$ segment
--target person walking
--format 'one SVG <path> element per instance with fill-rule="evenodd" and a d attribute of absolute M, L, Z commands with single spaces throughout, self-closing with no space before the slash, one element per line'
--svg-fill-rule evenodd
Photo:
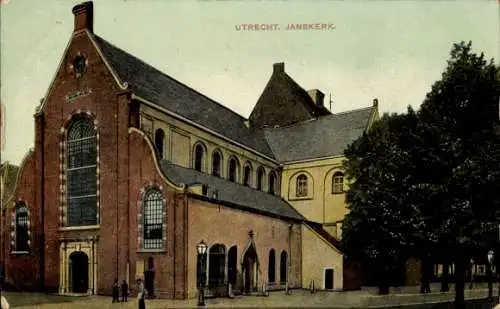
<path fill-rule="evenodd" d="M 145 297 L 147 292 L 145 288 L 144 287 L 143 281 L 139 278 L 138 280 L 137 278 L 138 289 L 138 293 L 137 297 L 138 301 L 138 309 L 146 309 L 145 304 Z"/>
<path fill-rule="evenodd" d="M 122 298 L 122 302 L 127 302 L 128 290 L 128 285 L 126 281 L 124 280 L 123 279 L 121 286 Z"/>
<path fill-rule="evenodd" d="M 10 308 L 9 304 L 4 296 L 1 296 L 1 301 L 0 308 L 3 309 L 8 309 Z"/>
<path fill-rule="evenodd" d="M 119 288 L 118 279 L 115 279 L 113 286 L 112 293 L 113 298 L 112 303 L 119 302 Z"/>

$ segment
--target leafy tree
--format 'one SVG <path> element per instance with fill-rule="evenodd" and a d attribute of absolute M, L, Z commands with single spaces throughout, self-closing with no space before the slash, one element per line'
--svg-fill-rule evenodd
<path fill-rule="evenodd" d="M 412 142 L 405 134 L 416 121 L 416 114 L 410 108 L 408 115 L 384 115 L 380 121 L 374 124 L 371 130 L 346 149 L 345 153 L 346 157 L 345 166 L 347 177 L 352 183 L 346 197 L 349 210 L 343 230 L 342 241 L 346 254 L 356 258 L 366 265 L 373 265 L 381 294 L 388 293 L 390 274 L 394 270 L 393 266 L 408 256 L 409 250 L 413 244 L 412 235 L 416 234 L 421 224 L 415 208 L 406 207 L 408 188 L 408 176 L 412 168 L 408 155 Z"/>
<path fill-rule="evenodd" d="M 462 43 L 454 45 L 448 65 L 441 79 L 433 85 L 417 114 L 410 109 L 406 115 L 385 116 L 370 130 L 345 150 L 346 159 L 345 166 L 347 175 L 353 182 L 347 196 L 349 210 L 343 230 L 343 245 L 346 253 L 363 261 L 375 261 L 381 271 L 390 271 L 390 265 L 399 258 L 415 256 L 425 260 L 429 255 L 440 258 L 444 264 L 455 262 L 456 288 L 456 308 L 463 308 L 465 269 L 470 256 L 477 255 L 485 259 L 487 250 L 498 243 L 500 199 L 497 193 L 500 189 L 500 161 L 499 114 L 498 105 L 500 94 L 499 70 L 492 61 L 486 63 L 484 56 L 471 53 L 471 44 Z M 442 290 L 448 290 L 444 281 Z M 381 287 L 387 284 L 381 281 Z"/>
<path fill-rule="evenodd" d="M 456 308 L 464 308 L 464 283 L 466 266 L 470 257 L 479 251 L 485 258 L 487 250 L 498 243 L 498 230 L 500 202 L 497 192 L 500 188 L 500 158 L 499 154 L 500 140 L 498 135 L 499 115 L 500 80 L 499 69 L 492 60 L 488 62 L 484 59 L 484 54 L 477 55 L 471 52 L 471 43 L 460 42 L 453 47 L 448 65 L 440 80 L 433 85 L 419 111 L 419 117 L 425 128 L 424 133 L 434 135 L 435 147 L 429 147 L 428 169 L 435 169 L 440 172 L 429 174 L 435 196 L 440 205 L 427 204 L 428 221 L 433 221 L 433 225 L 437 228 L 435 238 L 438 244 L 453 255 L 456 268 Z"/>

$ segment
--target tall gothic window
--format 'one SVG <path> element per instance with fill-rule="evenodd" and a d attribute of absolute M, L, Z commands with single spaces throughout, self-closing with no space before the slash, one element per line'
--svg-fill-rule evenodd
<path fill-rule="evenodd" d="M 264 183 L 265 171 L 261 166 L 258 170 L 257 175 L 257 190 L 262 190 L 263 188 Z"/>
<path fill-rule="evenodd" d="M 155 133 L 155 143 L 156 149 L 158 153 L 159 157 L 159 159 L 163 159 L 164 155 L 163 157 L 164 144 L 165 134 L 163 130 L 161 129 L 157 129 Z"/>
<path fill-rule="evenodd" d="M 29 250 L 29 246 L 28 242 L 29 238 L 28 231 L 28 211 L 26 205 L 23 203 L 21 203 L 16 206 L 15 211 L 15 216 L 16 220 L 15 225 L 15 251 L 23 252 Z"/>
<path fill-rule="evenodd" d="M 341 172 L 337 172 L 333 175 L 332 182 L 332 193 L 343 193 L 344 191 L 344 174 Z"/>
<path fill-rule="evenodd" d="M 143 204 L 143 228 L 144 235 L 143 249 L 163 249 L 163 194 L 159 190 L 155 189 L 151 189 L 146 192 L 144 197 Z"/>
<path fill-rule="evenodd" d="M 92 121 L 86 118 L 81 118 L 73 122 L 69 129 L 67 139 L 67 226 L 82 226 L 98 224 L 97 217 L 97 146 L 96 148 L 97 135 Z"/>
<path fill-rule="evenodd" d="M 233 182 L 236 182 L 237 180 L 238 168 L 238 163 L 236 159 L 235 158 L 231 158 L 229 161 L 229 168 L 228 179 Z"/>
<path fill-rule="evenodd" d="M 221 165 L 222 157 L 219 151 L 215 151 L 213 154 L 212 161 L 212 175 L 218 177 L 220 177 L 221 173 Z"/>
<path fill-rule="evenodd" d="M 203 164 L 204 150 L 202 145 L 201 144 L 197 144 L 195 148 L 195 159 L 194 166 L 196 171 L 202 171 Z"/>
<path fill-rule="evenodd" d="M 302 174 L 297 177 L 296 188 L 296 196 L 299 197 L 304 197 L 308 195 L 308 189 L 307 176 L 303 174 Z"/>

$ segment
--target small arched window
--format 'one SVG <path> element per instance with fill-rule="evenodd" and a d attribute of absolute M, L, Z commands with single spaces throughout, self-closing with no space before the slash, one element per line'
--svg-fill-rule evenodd
<path fill-rule="evenodd" d="M 250 163 L 247 163 L 244 168 L 243 178 L 243 182 L 244 186 L 250 186 L 251 180 L 251 173 L 252 169 Z"/>
<path fill-rule="evenodd" d="M 221 165 L 222 157 L 219 151 L 215 151 L 212 156 L 212 174 L 213 176 L 220 177 L 221 173 Z"/>
<path fill-rule="evenodd" d="M 201 144 L 197 144 L 195 147 L 195 158 L 194 167 L 196 171 L 200 171 L 201 172 L 203 168 L 203 164 L 204 150 L 203 146 Z"/>
<path fill-rule="evenodd" d="M 271 285 L 271 283 L 275 283 L 276 277 L 275 270 L 276 272 L 276 263 L 275 250 L 273 249 L 271 249 L 269 253 L 268 273 L 268 281 Z"/>
<path fill-rule="evenodd" d="M 163 154 L 164 150 L 164 143 L 165 135 L 164 131 L 160 128 L 155 131 L 155 144 L 159 159 L 163 159 L 164 158 Z"/>
<path fill-rule="evenodd" d="M 264 180 L 265 175 L 265 171 L 264 168 L 260 167 L 258 170 L 257 175 L 257 190 L 263 190 Z"/>
<path fill-rule="evenodd" d="M 345 192 L 344 191 L 344 174 L 341 172 L 337 172 L 333 175 L 332 180 L 332 193 L 336 194 Z"/>
<path fill-rule="evenodd" d="M 25 252 L 29 250 L 29 240 L 28 225 L 29 227 L 28 220 L 28 210 L 25 203 L 19 203 L 15 209 L 15 251 L 21 252 Z"/>
<path fill-rule="evenodd" d="M 276 193 L 276 184 L 277 180 L 276 173 L 272 171 L 269 175 L 269 193 L 274 194 Z"/>
<path fill-rule="evenodd" d="M 296 196 L 299 197 L 304 197 L 308 195 L 308 180 L 306 175 L 305 174 L 301 174 L 297 177 L 296 184 Z"/>
<path fill-rule="evenodd" d="M 143 236 L 144 240 L 143 245 L 144 249 L 163 249 L 163 195 L 158 189 L 149 189 L 146 193 L 143 200 Z"/>
<path fill-rule="evenodd" d="M 237 159 L 233 157 L 234 158 L 230 158 L 229 162 L 228 175 L 228 179 L 233 182 L 237 182 L 238 168 L 238 164 Z"/>
<path fill-rule="evenodd" d="M 287 253 L 286 251 L 282 251 L 281 253 L 280 260 L 280 282 L 281 284 L 285 284 L 287 282 L 288 264 Z"/>

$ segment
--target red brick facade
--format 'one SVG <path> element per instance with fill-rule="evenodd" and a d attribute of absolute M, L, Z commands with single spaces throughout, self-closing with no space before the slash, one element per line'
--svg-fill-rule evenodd
<path fill-rule="evenodd" d="M 181 188 L 171 182 L 160 172 L 154 148 L 150 140 L 138 129 L 139 121 L 137 102 L 131 100 L 130 93 L 119 86 L 92 40 L 90 25 L 83 12 L 77 12 L 75 23 L 76 28 L 61 62 L 60 67 L 35 118 L 35 150 L 28 155 L 21 168 L 19 182 L 13 196 L 13 202 L 23 201 L 29 208 L 30 252 L 21 254 L 9 251 L 6 255 L 6 281 L 19 287 L 39 289 L 49 292 L 70 292 L 67 287 L 63 289 L 61 278 L 69 275 L 61 273 L 63 250 L 69 244 L 78 242 L 89 243 L 89 247 L 95 248 L 96 280 L 89 288 L 96 294 L 110 294 L 114 277 L 121 281 L 128 278 L 133 290 L 137 261 L 153 258 L 155 275 L 155 296 L 169 298 L 185 298 L 194 296 L 193 278 L 196 274 L 195 255 L 195 242 L 206 232 L 211 243 L 224 243 L 229 246 L 233 230 L 240 249 L 244 248 L 248 230 L 253 229 L 259 238 L 258 254 L 263 255 L 262 268 L 267 268 L 267 252 L 272 248 L 283 250 L 290 247 L 291 241 L 294 247 L 300 248 L 300 237 L 295 235 L 292 241 L 286 232 L 288 223 L 249 213 L 234 212 L 224 207 L 218 220 L 196 215 L 197 209 L 202 210 L 208 207 L 198 201 L 194 202 L 192 208 L 188 209 L 188 198 Z M 97 150 L 98 204 L 99 226 L 82 228 L 65 228 L 64 223 L 64 212 L 66 175 L 64 162 L 66 154 L 65 136 L 71 120 L 82 116 L 92 120 L 97 131 Z M 164 250 L 156 252 L 146 252 L 140 249 L 140 220 L 142 194 L 148 187 L 155 187 L 163 193 L 166 222 Z M 13 203 L 5 215 L 4 239 L 9 243 L 13 240 L 10 227 L 15 220 L 15 208 Z M 296 282 L 300 282 L 300 249 L 292 255 L 293 277 Z M 85 70 L 81 76 L 74 75 L 73 60 L 78 56 L 84 56 L 86 60 Z M 230 231 L 221 229 L 231 213 L 236 219 Z M 268 230 L 270 223 L 277 225 L 277 239 Z M 197 239 L 188 238 L 188 230 L 194 225 L 193 232 Z"/>

